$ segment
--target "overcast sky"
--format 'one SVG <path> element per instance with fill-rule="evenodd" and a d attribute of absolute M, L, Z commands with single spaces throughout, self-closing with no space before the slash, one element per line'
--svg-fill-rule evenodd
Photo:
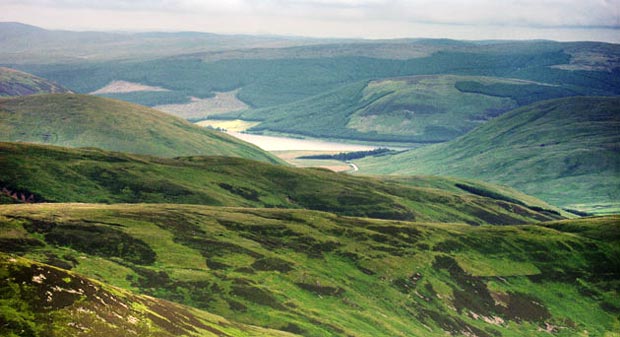
<path fill-rule="evenodd" d="M 0 21 L 16 21 L 53 29 L 84 30 L 175 31 L 200 31 L 222 33 L 266 34 L 331 37 L 395 38 L 402 37 L 443 37 L 461 39 L 521 39 L 590 40 L 620 42 L 620 0 L 392 0 L 132 0 L 107 0 L 97 1 L 75 0 L 0 0 Z"/>

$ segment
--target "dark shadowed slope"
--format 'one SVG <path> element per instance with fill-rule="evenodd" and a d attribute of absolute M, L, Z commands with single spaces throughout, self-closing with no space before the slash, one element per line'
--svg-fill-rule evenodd
<path fill-rule="evenodd" d="M 120 101 L 93 96 L 68 94 L 50 94 L 0 99 L 0 140 L 52 144 L 73 147 L 96 147 L 109 150 L 162 156 L 167 157 L 190 155 L 218 155 L 242 157 L 271 162 L 280 162 L 277 158 L 254 146 L 220 132 L 215 132 L 198 127 L 176 117 L 145 107 Z"/>
<path fill-rule="evenodd" d="M 462 137 L 449 142 L 410 151 L 390 157 L 363 160 L 358 163 L 362 173 L 448 175 L 478 179 L 505 184 L 559 206 L 574 208 L 582 208 L 595 211 L 611 207 L 611 211 L 617 211 L 620 198 L 620 98 L 576 97 L 536 103 L 513 111 L 493 120 Z"/>
<path fill-rule="evenodd" d="M 5 96 L 20 96 L 45 93 L 66 93 L 70 91 L 55 83 L 33 75 L 13 69 L 4 67 L 0 67 L 0 97 Z"/>

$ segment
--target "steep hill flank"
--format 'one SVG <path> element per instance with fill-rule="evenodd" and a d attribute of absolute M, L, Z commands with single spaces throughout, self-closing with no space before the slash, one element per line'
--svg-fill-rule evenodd
<path fill-rule="evenodd" d="M 254 146 L 222 133 L 210 131 L 193 125 L 183 120 L 149 108 L 111 99 L 85 95 L 57 94 L 0 99 L 0 141 L 14 141 L 52 144 L 73 147 L 96 147 L 110 150 L 170 157 L 188 155 L 218 155 L 242 157 L 271 162 L 280 162 L 278 159 Z"/>
<path fill-rule="evenodd" d="M 576 97 L 536 103 L 513 111 L 493 120 L 462 137 L 449 142 L 410 151 L 390 157 L 363 160 L 358 163 L 362 172 L 368 173 L 448 175 L 478 179 L 508 185 L 556 205 L 572 208 L 584 208 L 595 211 L 610 207 L 616 211 L 620 200 L 619 190 L 620 182 L 620 98 Z"/>
<path fill-rule="evenodd" d="M 490 77 L 441 75 L 390 78 L 358 83 L 290 104 L 269 108 L 227 114 L 220 118 L 227 117 L 263 121 L 249 131 L 272 131 L 307 135 L 317 137 L 413 142 L 438 142 L 450 140 L 501 114 L 524 104 L 543 99 L 575 95 L 574 91 L 560 87 L 528 81 Z"/>
<path fill-rule="evenodd" d="M 291 334 L 249 326 L 229 321 L 222 317 L 160 299 L 133 294 L 127 291 L 89 279 L 74 272 L 10 255 L 0 253 L 0 322 L 0 335 L 9 337 L 16 336 L 105 336 L 109 337 L 146 336 L 170 337 L 177 336 L 294 336 Z"/>
<path fill-rule="evenodd" d="M 23 72 L 9 68 L 4 67 L 0 67 L 0 97 L 5 96 L 20 96 L 45 93 L 67 93 L 69 90 L 57 84 L 39 77 Z"/>

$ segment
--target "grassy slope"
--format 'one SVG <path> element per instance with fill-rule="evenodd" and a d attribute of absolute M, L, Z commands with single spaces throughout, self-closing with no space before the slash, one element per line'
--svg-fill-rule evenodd
<path fill-rule="evenodd" d="M 150 297 L 133 294 L 125 290 L 98 282 L 67 270 L 6 254 L 0 253 L 0 322 L 0 335 L 8 337 L 61 336 L 156 336 L 160 337 L 189 336 L 293 336 L 291 334 L 244 325 L 229 321 L 222 317 L 189 307 Z"/>
<path fill-rule="evenodd" d="M 116 151 L 164 156 L 169 157 L 187 155 L 223 155 L 249 158 L 271 162 L 280 162 L 277 158 L 251 145 L 224 134 L 207 130 L 193 125 L 183 120 L 152 109 L 120 101 L 92 96 L 67 94 L 52 94 L 0 99 L 0 140 L 43 143 L 75 147 L 96 147 Z"/>
<path fill-rule="evenodd" d="M 57 202 L 93 202 L 114 203 L 118 202 L 185 203 L 225 206 L 302 208 L 334 212 L 338 214 L 379 218 L 416 220 L 443 222 L 467 222 L 473 224 L 506 224 L 558 218 L 557 209 L 538 201 L 521 201 L 492 195 L 488 198 L 468 193 L 462 193 L 429 188 L 419 188 L 396 183 L 385 183 L 378 179 L 352 176 L 319 169 L 301 169 L 261 163 L 237 158 L 215 157 L 193 157 L 174 159 L 165 159 L 107 152 L 94 149 L 73 149 L 12 143 L 0 144 L 0 186 L 15 192 L 34 194 L 36 199 Z M 463 182 L 478 187 L 475 183 Z M 491 191 L 498 190 L 490 186 Z"/>
<path fill-rule="evenodd" d="M 372 140 L 396 140 L 412 142 L 436 142 L 449 140 L 468 131 L 486 121 L 518 106 L 525 100 L 524 96 L 538 100 L 562 96 L 575 95 L 572 91 L 558 87 L 519 80 L 490 77 L 439 75 L 437 76 L 412 76 L 358 83 L 290 104 L 275 107 L 227 114 L 232 117 L 253 120 L 262 120 L 261 124 L 250 129 L 256 131 L 271 131 L 304 134 L 317 137 L 348 138 Z M 502 93 L 489 90 L 497 87 L 504 89 Z M 536 91 L 538 96 L 531 95 L 531 91 Z"/>
<path fill-rule="evenodd" d="M 37 204 L 39 205 L 0 205 L 0 250 L 20 253 L 28 258 L 54 264 L 120 287 L 204 309 L 246 323 L 294 332 L 306 336 L 445 336 L 446 331 L 456 335 L 497 336 L 548 336 L 551 330 L 555 336 L 613 336 L 619 329 L 620 230 L 618 217 L 592 218 L 535 225 L 498 227 L 396 222 L 343 217 L 313 211 L 221 208 L 181 205 L 149 205 Z"/>
<path fill-rule="evenodd" d="M 66 93 L 70 91 L 57 84 L 36 76 L 16 70 L 10 68 L 0 67 L 0 97 L 5 96 L 19 96 L 44 93 Z"/>
<path fill-rule="evenodd" d="M 381 180 L 388 183 L 392 182 L 403 185 L 407 185 L 422 188 L 428 188 L 439 189 L 448 192 L 463 194 L 473 194 L 490 197 L 519 204 L 524 204 L 533 206 L 534 208 L 539 207 L 546 208 L 546 203 L 530 195 L 524 193 L 508 186 L 489 183 L 484 181 L 461 178 L 434 176 L 401 176 L 387 175 L 385 176 L 379 176 Z M 560 208 L 554 208 L 556 211 Z"/>
<path fill-rule="evenodd" d="M 603 205 L 611 203 L 617 206 L 620 200 L 617 187 L 620 183 L 620 159 L 618 152 L 620 121 L 620 98 L 578 97 L 541 102 L 513 111 L 493 120 L 464 136 L 450 142 L 410 151 L 390 157 L 362 160 L 359 165 L 362 172 L 369 173 L 449 175 L 479 179 L 491 182 L 506 184 L 556 205 L 580 208 L 575 204 Z"/>

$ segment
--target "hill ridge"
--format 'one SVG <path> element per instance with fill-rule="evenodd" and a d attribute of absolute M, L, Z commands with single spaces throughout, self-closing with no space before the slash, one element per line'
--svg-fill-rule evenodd
<path fill-rule="evenodd" d="M 319 169 L 303 169 L 257 162 L 240 158 L 218 157 L 205 157 L 161 158 L 109 152 L 96 149 L 73 149 L 41 145 L 13 143 L 0 143 L 0 187 L 15 193 L 34 195 L 34 199 L 55 202 L 98 202 L 107 203 L 130 202 L 200 204 L 222 206 L 293 208 L 312 209 L 340 214 L 402 220 L 431 220 L 447 222 L 464 222 L 472 224 L 506 224 L 555 219 L 568 215 L 556 208 L 538 200 L 495 187 L 468 181 L 452 181 L 421 177 L 422 183 L 411 182 L 385 181 L 375 178 L 353 176 Z M 454 186 L 460 183 L 487 192 L 475 194 Z M 425 184 L 435 188 L 418 187 Z"/>

